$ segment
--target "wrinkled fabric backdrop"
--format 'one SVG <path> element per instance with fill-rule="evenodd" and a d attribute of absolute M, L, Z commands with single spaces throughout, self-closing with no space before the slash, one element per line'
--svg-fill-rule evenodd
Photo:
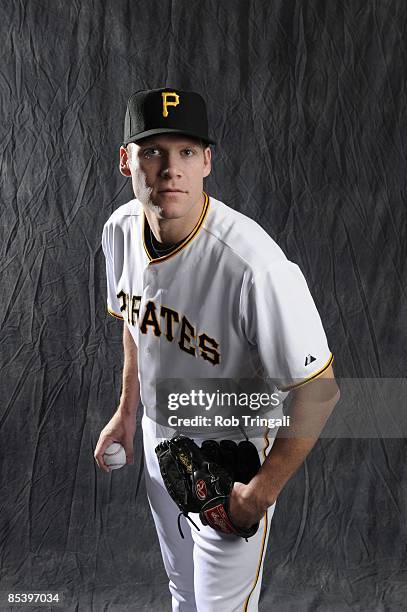
<path fill-rule="evenodd" d="M 145 495 L 141 438 L 137 431 L 135 464 L 108 476 L 97 471 L 92 453 L 101 429 L 113 413 L 121 390 L 122 324 L 107 314 L 104 258 L 100 243 L 103 224 L 115 208 L 132 198 L 131 184 L 117 170 L 126 98 L 133 90 L 167 85 L 200 91 L 208 101 L 211 132 L 218 140 L 213 171 L 206 184 L 206 191 L 259 222 L 303 271 L 323 320 L 338 377 L 404 377 L 406 369 L 406 25 L 407 7 L 404 0 L 233 0 L 71 0 L 2 0 L 1 7 L 1 382 L 0 610 L 16 610 L 6 605 L 3 592 L 28 590 L 61 592 L 64 611 L 169 611 L 170 600 L 156 536 Z M 260 610 L 265 611 L 382 611 L 407 609 L 406 444 L 402 439 L 322 439 L 279 497 L 266 559 Z"/>

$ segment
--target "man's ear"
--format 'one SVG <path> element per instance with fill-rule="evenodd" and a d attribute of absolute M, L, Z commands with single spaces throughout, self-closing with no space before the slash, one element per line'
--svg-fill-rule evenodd
<path fill-rule="evenodd" d="M 211 170 L 211 158 L 212 152 L 209 146 L 203 150 L 204 158 L 204 163 L 203 176 L 204 178 L 208 176 L 210 174 Z"/>
<path fill-rule="evenodd" d="M 119 155 L 120 155 L 119 168 L 121 174 L 126 177 L 130 177 L 131 173 L 129 167 L 129 158 L 127 149 L 121 145 Z"/>

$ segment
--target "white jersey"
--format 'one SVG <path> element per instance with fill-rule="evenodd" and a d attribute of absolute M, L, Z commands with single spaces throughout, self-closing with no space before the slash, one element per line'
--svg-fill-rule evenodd
<path fill-rule="evenodd" d="M 205 201 L 199 221 L 189 236 L 171 254 L 154 259 L 144 239 L 145 217 L 141 203 L 135 199 L 119 207 L 110 217 L 104 226 L 102 244 L 106 260 L 107 282 L 107 305 L 109 313 L 125 321 L 138 348 L 139 375 L 142 401 L 147 415 L 153 415 L 156 401 L 155 386 L 157 379 L 205 378 L 255 378 L 261 376 L 272 380 L 278 389 L 286 391 L 320 375 L 333 361 L 319 315 L 303 275 L 297 265 L 289 260 L 271 237 L 253 220 L 205 194 Z"/>

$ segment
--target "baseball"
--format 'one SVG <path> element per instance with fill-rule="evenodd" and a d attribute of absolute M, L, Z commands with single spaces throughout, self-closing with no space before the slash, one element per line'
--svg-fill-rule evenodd
<path fill-rule="evenodd" d="M 126 456 L 125 451 L 122 445 L 118 443 L 114 442 L 107 447 L 103 455 L 104 463 L 112 470 L 122 468 L 126 463 Z"/>

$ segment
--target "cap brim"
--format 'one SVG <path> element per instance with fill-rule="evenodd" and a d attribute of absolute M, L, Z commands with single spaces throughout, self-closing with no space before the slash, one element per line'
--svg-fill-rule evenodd
<path fill-rule="evenodd" d="M 135 135 L 130 137 L 123 142 L 123 146 L 128 146 L 126 145 L 132 142 L 136 143 L 141 140 L 148 137 L 160 134 L 169 133 L 176 133 L 195 138 L 202 140 L 206 143 L 216 145 L 216 141 L 207 137 L 204 137 L 198 134 L 190 132 L 183 130 L 174 129 L 170 128 L 155 128 L 157 129 L 148 130 Z"/>

